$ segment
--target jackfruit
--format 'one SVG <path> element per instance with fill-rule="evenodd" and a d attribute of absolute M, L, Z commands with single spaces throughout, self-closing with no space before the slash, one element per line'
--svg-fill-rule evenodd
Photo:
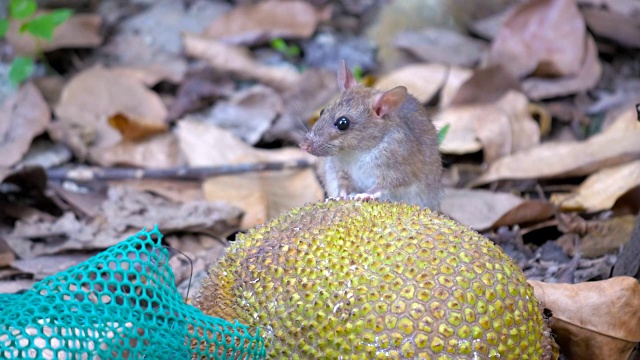
<path fill-rule="evenodd" d="M 271 359 L 554 359 L 555 347 L 541 307 L 521 270 L 500 248 L 484 237 L 446 217 L 416 206 L 399 203 L 332 201 L 296 209 L 239 237 L 211 270 L 194 302 L 204 313 L 231 321 L 237 320 L 261 332 Z"/>

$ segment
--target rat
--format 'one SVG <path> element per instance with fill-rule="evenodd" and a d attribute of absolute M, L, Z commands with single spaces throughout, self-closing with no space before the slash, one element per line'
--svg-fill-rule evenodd
<path fill-rule="evenodd" d="M 442 192 L 442 160 L 438 148 L 438 133 L 423 105 L 402 86 L 385 91 L 359 85 L 343 60 L 337 75 L 341 95 L 338 99 L 321 110 L 319 119 L 306 134 L 300 146 L 305 151 L 317 157 L 324 157 L 324 187 L 329 197 L 352 198 L 362 200 L 378 199 L 412 204 L 438 211 Z"/>

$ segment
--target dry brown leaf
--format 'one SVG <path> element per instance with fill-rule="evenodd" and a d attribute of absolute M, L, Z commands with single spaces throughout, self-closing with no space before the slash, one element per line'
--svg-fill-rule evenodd
<path fill-rule="evenodd" d="M 0 268 L 8 266 L 12 263 L 11 262 L 15 260 L 15 255 L 7 243 L 1 238 L 0 239 Z"/>
<path fill-rule="evenodd" d="M 222 200 L 242 208 L 246 212 L 241 227 L 245 229 L 262 223 L 270 218 L 290 209 L 311 202 L 323 200 L 324 194 L 313 169 L 304 169 L 218 177 L 214 177 L 206 180 L 203 187 L 206 198 L 210 200 Z M 182 148 L 187 157 L 190 166 L 212 166 L 228 164 L 275 161 L 289 161 L 302 158 L 314 161 L 313 157 L 296 148 L 285 148 L 278 150 L 259 150 L 253 148 L 229 132 L 212 125 L 183 118 L 177 125 L 177 133 Z"/>
<path fill-rule="evenodd" d="M 115 145 L 123 139 L 120 133 L 109 125 L 108 118 L 117 113 L 125 114 L 129 117 L 143 119 L 148 122 L 159 125 L 164 123 L 167 113 L 166 109 L 159 96 L 136 80 L 129 78 L 100 66 L 95 66 L 78 74 L 68 82 L 61 95 L 60 101 L 55 110 L 58 120 L 50 129 L 50 133 L 59 140 L 69 145 L 80 158 L 84 158 L 89 155 L 89 151 L 98 152 Z"/>
<path fill-rule="evenodd" d="M 4 293 L 11 294 L 17 293 L 18 291 L 25 290 L 31 288 L 36 281 L 34 280 L 28 280 L 0 280 L 0 293 Z"/>
<path fill-rule="evenodd" d="M 602 66 L 599 60 L 597 47 L 592 37 L 588 36 L 586 41 L 587 46 L 581 68 L 577 74 L 554 79 L 546 78 L 528 78 L 522 81 L 522 88 L 531 100 L 538 100 L 563 96 L 585 91 L 594 87 L 599 80 L 602 74 Z"/>
<path fill-rule="evenodd" d="M 476 186 L 503 179 L 533 179 L 577 176 L 586 175 L 603 168 L 619 165 L 640 158 L 640 123 L 636 119 L 636 111 L 633 109 L 624 113 L 616 119 L 614 124 L 601 133 L 580 142 L 545 143 L 536 147 L 504 157 L 491 164 L 486 173 L 472 183 Z"/>
<path fill-rule="evenodd" d="M 309 38 L 315 31 L 318 24 L 329 19 L 331 14 L 331 6 L 324 9 L 317 9 L 309 2 L 297 0 L 267 0 L 254 4 L 237 6 L 229 12 L 215 19 L 203 34 L 206 36 L 229 44 L 244 45 L 256 45 L 277 38 L 289 39 L 294 38 Z"/>
<path fill-rule="evenodd" d="M 298 84 L 282 95 L 284 109 L 282 115 L 275 121 L 273 125 L 264 135 L 264 139 L 268 142 L 278 140 L 292 141 L 296 143 L 300 142 L 306 131 L 305 121 L 310 118 L 324 106 L 334 97 L 339 95 L 335 72 L 319 68 L 311 68 L 303 72 Z"/>
<path fill-rule="evenodd" d="M 604 220 L 596 220 L 586 221 L 587 232 L 580 237 L 579 247 L 576 250 L 574 240 L 576 234 L 566 234 L 560 237 L 557 241 L 558 245 L 561 246 L 566 253 L 572 256 L 579 250 L 582 256 L 586 258 L 597 258 L 607 254 L 617 253 L 623 245 L 629 242 L 636 220 L 636 215 L 626 215 Z"/>
<path fill-rule="evenodd" d="M 206 121 L 214 124 L 228 130 L 248 143 L 254 145 L 259 141 L 264 133 L 270 126 L 277 115 L 282 112 L 282 97 L 272 89 L 263 85 L 258 84 L 235 94 L 227 101 L 218 101 L 206 117 Z"/>
<path fill-rule="evenodd" d="M 415 56 L 422 61 L 467 67 L 472 67 L 478 64 L 487 47 L 486 43 L 453 31 L 442 28 L 428 28 L 418 31 L 411 31 L 403 32 L 397 35 L 394 41 L 395 45 L 399 48 L 407 51 Z"/>
<path fill-rule="evenodd" d="M 65 255 L 43 256 L 33 259 L 20 259 L 12 262 L 11 266 L 25 273 L 33 274 L 34 280 L 41 280 L 47 276 L 56 274 L 89 259 L 93 254 L 67 254 Z"/>
<path fill-rule="evenodd" d="M 484 149 L 484 161 L 490 163 L 504 156 L 518 152 L 538 144 L 540 140 L 540 133 L 537 123 L 531 117 L 528 110 L 528 99 L 522 94 L 515 91 L 508 91 L 497 103 L 455 106 L 445 109 L 436 116 L 434 120 L 436 127 L 441 128 L 447 124 L 451 125 L 440 147 L 443 153 L 463 154 L 475 152 Z"/>
<path fill-rule="evenodd" d="M 133 118 L 121 113 L 116 113 L 108 118 L 108 123 L 115 129 L 119 131 L 122 137 L 123 141 L 127 142 L 138 141 L 153 135 L 167 131 L 168 127 L 166 123 L 152 122 L 146 121 L 145 119 Z"/>
<path fill-rule="evenodd" d="M 92 159 L 103 166 L 116 166 L 116 165 L 146 168 L 165 168 L 185 165 L 185 160 L 183 155 L 180 150 L 176 136 L 172 133 L 167 133 L 154 136 L 135 142 L 121 142 L 109 147 L 92 150 L 90 153 Z"/>
<path fill-rule="evenodd" d="M 597 7 L 606 8 L 612 11 L 631 16 L 635 15 L 640 14 L 640 3 L 636 0 L 577 0 L 579 5 L 588 5 L 593 7 Z"/>
<path fill-rule="evenodd" d="M 55 29 L 52 40 L 48 41 L 37 40 L 34 36 L 26 32 L 20 33 L 19 29 L 21 25 L 21 21 L 14 20 L 10 21 L 10 28 L 6 34 L 6 38 L 13 47 L 17 55 L 25 56 L 36 56 L 40 50 L 45 52 L 65 48 L 93 48 L 99 46 L 102 42 L 102 37 L 100 31 L 102 24 L 102 19 L 99 15 L 87 14 L 77 14 L 72 16 Z M 44 12 L 38 12 L 38 15 L 46 13 Z"/>
<path fill-rule="evenodd" d="M 470 77 L 472 73 L 471 70 L 455 67 L 449 67 L 439 64 L 412 64 L 388 73 L 377 80 L 373 87 L 380 89 L 390 89 L 397 86 L 405 86 L 411 94 L 417 98 L 420 102 L 425 103 L 432 99 L 442 87 L 442 95 L 441 102 L 443 106 L 448 103 L 460 85 Z"/>
<path fill-rule="evenodd" d="M 184 34 L 184 47 L 187 55 L 204 60 L 218 71 L 227 72 L 244 79 L 254 79 L 271 86 L 279 90 L 286 90 L 294 86 L 300 79 L 300 73 L 293 68 L 263 65 L 252 58 L 250 53 L 247 48 L 224 44 L 223 42 L 214 40 L 199 36 L 188 34 Z"/>
<path fill-rule="evenodd" d="M 552 311 L 550 326 L 563 353 L 570 360 L 586 359 L 597 360 L 626 360 L 636 343 L 640 341 L 640 285 L 636 279 L 625 275 L 604 280 L 574 284 L 553 284 L 530 280 L 529 283 L 534 287 L 535 295 L 542 303 L 544 307 Z"/>
<path fill-rule="evenodd" d="M 532 200 L 526 200 L 509 193 L 497 193 L 485 190 L 456 189 L 446 188 L 441 207 L 443 213 L 457 221 L 478 231 L 486 230 L 497 226 L 508 225 L 544 220 L 553 214 L 552 206 L 544 202 Z"/>
<path fill-rule="evenodd" d="M 501 64 L 519 78 L 531 74 L 550 76 L 564 76 L 577 74 L 584 61 L 586 28 L 584 20 L 578 9 L 574 0 L 536 0 L 520 4 L 510 14 L 491 46 L 488 56 L 488 64 Z"/>
<path fill-rule="evenodd" d="M 489 40 L 493 40 L 498 34 L 502 28 L 506 20 L 510 17 L 511 13 L 516 9 L 512 6 L 487 17 L 481 19 L 474 22 L 469 25 L 470 32 L 482 38 Z"/>
<path fill-rule="evenodd" d="M 640 160 L 638 160 L 621 165 L 609 168 L 603 169 L 591 175 L 571 194 L 552 194 L 551 201 L 559 206 L 562 211 L 579 211 L 594 212 L 611 209 L 615 203 L 617 199 L 633 188 L 640 185 Z"/>
<path fill-rule="evenodd" d="M 0 107 L 0 152 L 2 155 L 0 158 L 0 168 L 5 167 L 9 167 L 19 162 L 29 149 L 33 138 L 45 131 L 51 119 L 51 113 L 49 107 L 37 88 L 31 83 L 26 83 L 15 93 L 8 98 Z"/>
<path fill-rule="evenodd" d="M 596 8 L 583 8 L 581 10 L 588 26 L 592 32 L 600 37 L 611 40 L 623 46 L 634 48 L 640 48 L 640 25 L 636 19 L 614 11 L 607 10 Z"/>
<path fill-rule="evenodd" d="M 462 84 L 456 92 L 448 106 L 464 105 L 480 103 L 493 103 L 503 97 L 506 92 L 510 90 L 521 91 L 520 81 L 509 72 L 502 65 L 494 65 L 484 68 L 476 69 L 471 77 Z"/>

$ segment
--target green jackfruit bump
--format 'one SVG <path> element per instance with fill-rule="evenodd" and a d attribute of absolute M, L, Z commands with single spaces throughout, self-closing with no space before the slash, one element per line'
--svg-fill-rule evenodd
<path fill-rule="evenodd" d="M 265 339 L 270 359 L 551 359 L 555 357 L 552 350 L 553 343 L 539 303 L 521 270 L 500 248 L 484 237 L 450 219 L 419 207 L 396 203 L 331 201 L 297 209 L 241 236 L 212 269 L 194 303 L 207 314 L 231 321 L 237 320 L 253 328 L 259 328 Z"/>

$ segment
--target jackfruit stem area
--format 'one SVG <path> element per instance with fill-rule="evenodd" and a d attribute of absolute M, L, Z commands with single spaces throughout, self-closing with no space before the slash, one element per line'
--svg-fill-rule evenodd
<path fill-rule="evenodd" d="M 519 359 L 551 359 L 551 344 L 540 306 L 522 272 L 502 250 L 486 238 L 448 218 L 425 209 L 400 203 L 330 201 L 296 209 L 239 237 L 219 262 L 213 267 L 194 304 L 208 314 L 232 321 L 237 320 L 254 328 L 266 329 L 268 351 L 273 358 L 294 359 L 392 359 L 407 358 L 469 359 L 484 358 Z"/>

